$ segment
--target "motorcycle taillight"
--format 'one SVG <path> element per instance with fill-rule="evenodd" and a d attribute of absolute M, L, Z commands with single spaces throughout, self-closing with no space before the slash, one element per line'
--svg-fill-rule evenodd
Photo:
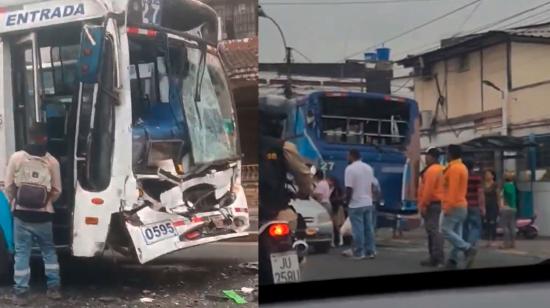
<path fill-rule="evenodd" d="M 275 238 L 287 236 L 290 234 L 290 229 L 288 224 L 281 223 L 277 223 L 277 224 L 270 225 L 269 228 L 268 232 L 270 236 Z"/>

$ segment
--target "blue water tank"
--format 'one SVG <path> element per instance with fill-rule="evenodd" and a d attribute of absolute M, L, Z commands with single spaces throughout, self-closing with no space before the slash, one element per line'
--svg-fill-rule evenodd
<path fill-rule="evenodd" d="M 368 53 L 364 53 L 364 60 L 367 61 L 376 61 L 377 59 L 377 53 L 373 52 L 366 52 Z"/>
<path fill-rule="evenodd" d="M 390 57 L 390 49 L 388 48 L 383 47 L 376 49 L 377 59 L 380 61 L 389 61 Z"/>

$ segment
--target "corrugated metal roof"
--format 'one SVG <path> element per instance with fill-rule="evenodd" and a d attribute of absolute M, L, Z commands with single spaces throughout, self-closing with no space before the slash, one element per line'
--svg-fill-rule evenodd
<path fill-rule="evenodd" d="M 401 64 L 405 64 L 410 63 L 411 59 L 415 59 L 422 56 L 427 56 L 439 54 L 460 48 L 466 46 L 474 44 L 476 40 L 479 47 L 479 40 L 492 39 L 499 36 L 503 39 L 508 36 L 538 39 L 550 39 L 550 23 L 545 23 L 543 24 L 538 24 L 508 29 L 487 31 L 487 32 L 473 34 L 465 36 L 442 40 L 440 48 L 419 54 L 414 55 L 410 55 L 405 58 L 398 61 L 397 62 Z"/>
<path fill-rule="evenodd" d="M 504 32 L 517 36 L 532 37 L 546 38 L 550 38 L 550 24 L 543 24 L 545 25 L 540 25 L 535 27 L 531 26 L 530 27 L 526 27 L 511 29 L 504 30 Z"/>
<path fill-rule="evenodd" d="M 220 43 L 220 53 L 224 62 L 227 72 L 230 78 L 233 79 L 258 80 L 258 38 L 256 37 L 241 39 L 224 41 Z"/>

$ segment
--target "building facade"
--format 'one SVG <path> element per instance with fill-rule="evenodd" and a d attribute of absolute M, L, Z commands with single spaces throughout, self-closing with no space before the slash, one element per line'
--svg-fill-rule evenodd
<path fill-rule="evenodd" d="M 258 0 L 203 0 L 203 2 L 211 6 L 217 12 L 221 19 L 222 35 L 222 39 L 227 40 L 243 39 L 257 36 L 258 32 Z"/>
<path fill-rule="evenodd" d="M 408 57 L 398 62 L 403 66 L 414 69 L 414 95 L 419 104 L 423 119 L 421 144 L 424 148 L 428 146 L 443 146 L 454 143 L 460 144 L 479 137 L 501 135 L 525 138 L 530 135 L 534 135 L 539 146 L 537 150 L 537 168 L 550 168 L 550 110 L 549 105 L 550 96 L 550 23 L 500 31 L 493 31 L 455 39 L 444 40 L 439 49 L 422 54 Z M 505 163 L 505 168 L 510 169 L 517 167 L 515 161 Z"/>

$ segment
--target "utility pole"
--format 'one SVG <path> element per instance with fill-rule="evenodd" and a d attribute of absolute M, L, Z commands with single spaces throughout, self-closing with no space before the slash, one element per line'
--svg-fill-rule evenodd
<path fill-rule="evenodd" d="M 279 32 L 284 46 L 285 51 L 286 63 L 286 75 L 287 79 L 285 83 L 284 90 L 284 94 L 287 99 L 289 99 L 293 96 L 292 89 L 291 73 L 292 53 L 292 48 L 287 45 L 286 39 L 284 33 L 279 25 L 273 18 L 266 14 L 260 4 L 258 7 L 258 16 L 265 18 L 271 21 L 275 25 Z"/>
<path fill-rule="evenodd" d="M 291 68 L 292 58 L 292 48 L 290 47 L 285 47 L 286 51 L 286 68 L 287 70 L 285 87 L 284 92 L 285 97 L 288 99 L 292 98 L 293 93 L 292 90 Z"/>

